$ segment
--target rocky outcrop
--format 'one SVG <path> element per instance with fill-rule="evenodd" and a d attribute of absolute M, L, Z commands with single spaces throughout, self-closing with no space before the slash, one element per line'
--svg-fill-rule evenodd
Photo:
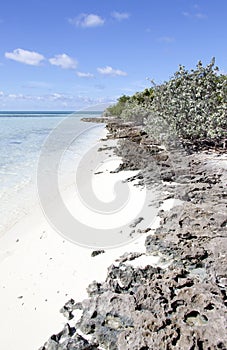
<path fill-rule="evenodd" d="M 133 128 L 131 124 L 117 126 L 114 121 L 107 126 L 111 133 L 110 137 L 119 137 L 121 141 L 118 151 L 124 161 L 119 169 L 141 169 L 138 178 L 144 183 L 162 188 L 163 198 L 159 198 L 160 202 L 167 198 L 178 200 L 180 204 L 167 211 L 160 211 L 161 222 L 159 228 L 151 235 L 148 227 L 145 244 L 147 253 L 127 253 L 109 267 L 105 282 L 95 281 L 87 287 L 88 298 L 80 303 L 70 300 L 61 310 L 68 319 L 73 319 L 74 310 L 81 310 L 81 317 L 71 328 L 68 324 L 62 332 L 51 337 L 41 350 L 107 349 L 114 350 L 184 350 L 227 349 L 226 317 L 227 295 L 226 255 L 227 247 L 226 187 L 227 179 L 227 156 L 208 153 L 188 154 L 181 148 L 167 150 L 154 142 L 139 127 Z M 161 265 L 155 267 L 148 263 L 154 254 L 161 256 Z M 147 263 L 144 267 L 136 267 L 132 263 L 145 256 Z"/>
<path fill-rule="evenodd" d="M 106 281 L 103 285 L 101 290 L 93 291 L 91 298 L 82 303 L 83 313 L 81 319 L 77 325 L 85 334 L 91 334 L 106 349 L 169 349 L 209 349 L 224 349 L 226 339 L 224 326 L 225 322 L 225 313 L 223 307 L 223 295 L 215 283 L 211 282 L 204 283 L 198 278 L 190 274 L 186 269 L 179 267 L 172 267 L 165 271 L 148 266 L 144 269 L 136 269 L 122 264 L 118 267 L 111 267 Z M 121 281 L 120 286 L 116 281 Z"/>
<path fill-rule="evenodd" d="M 103 116 L 99 117 L 85 117 L 81 118 L 81 121 L 88 122 L 99 123 L 103 123 L 105 124 L 111 121 L 111 120 L 115 120 L 117 118 L 112 117 L 108 117 Z"/>

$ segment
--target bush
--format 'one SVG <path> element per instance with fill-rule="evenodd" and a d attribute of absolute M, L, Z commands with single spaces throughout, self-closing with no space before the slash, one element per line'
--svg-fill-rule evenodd
<path fill-rule="evenodd" d="M 124 95 L 119 98 L 117 103 L 111 106 L 106 109 L 105 114 L 114 116 L 118 116 L 119 117 L 124 109 L 125 109 L 125 106 L 126 102 L 131 98 L 128 96 Z"/>
<path fill-rule="evenodd" d="M 124 95 L 119 98 L 117 103 L 114 105 L 107 108 L 106 111 L 107 114 L 117 116 L 123 118 L 121 119 L 136 121 L 136 114 L 138 114 L 138 117 L 137 122 L 141 122 L 143 119 L 143 114 L 145 118 L 146 116 L 147 118 L 147 112 L 145 112 L 144 108 L 148 107 L 150 104 L 152 100 L 153 96 L 153 89 L 152 88 L 148 89 L 143 90 L 145 91 L 135 93 L 132 97 Z M 131 112 L 131 117 L 130 115 Z"/>
<path fill-rule="evenodd" d="M 130 102 L 132 101 L 128 102 L 127 103 L 120 116 L 123 120 L 128 121 L 132 121 L 136 123 L 138 125 L 143 125 L 145 120 L 147 119 L 150 114 L 150 110 L 142 105 L 137 104 L 136 102 Z"/>
<path fill-rule="evenodd" d="M 152 102 L 150 106 L 150 115 L 146 120 L 147 129 L 152 133 L 154 130 L 154 119 L 162 121 L 168 125 L 172 132 L 182 139 L 193 141 L 196 140 L 219 140 L 226 137 L 227 123 L 227 109 L 226 105 L 227 89 L 227 81 L 226 77 L 217 75 L 218 68 L 214 66 L 215 60 L 213 59 L 210 64 L 204 67 L 201 62 L 197 63 L 196 70 L 187 71 L 184 66 L 180 66 L 179 69 L 171 80 L 159 86 L 155 86 Z"/>
<path fill-rule="evenodd" d="M 138 124 L 145 124 L 147 132 L 159 139 L 169 139 L 182 140 L 185 142 L 196 142 L 200 143 L 205 142 L 219 144 L 227 137 L 227 76 L 217 74 L 218 69 L 215 65 L 215 58 L 205 68 L 199 60 L 195 70 L 186 70 L 184 66 L 180 65 L 178 70 L 170 80 L 160 85 L 156 85 L 152 88 L 137 93 L 130 97 L 125 95 L 118 99 L 118 103 L 107 109 L 108 113 L 118 116 L 124 120 L 136 122 Z"/>

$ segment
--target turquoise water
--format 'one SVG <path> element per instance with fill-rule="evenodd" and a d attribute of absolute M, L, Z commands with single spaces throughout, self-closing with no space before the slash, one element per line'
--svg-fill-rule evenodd
<path fill-rule="evenodd" d="M 35 195 L 35 186 L 37 165 L 42 146 L 50 133 L 60 124 L 67 118 L 72 118 L 73 130 L 69 130 L 70 133 L 81 136 L 75 138 L 73 143 L 65 154 L 67 159 L 64 163 L 69 169 L 71 163 L 91 144 L 99 138 L 104 127 L 103 125 L 86 123 L 80 121 L 81 117 L 88 116 L 100 116 L 101 112 L 78 112 L 74 113 L 70 112 L 0 112 L 0 198 L 1 202 L 0 217 L 0 224 L 4 231 L 7 221 L 13 221 L 13 217 L 18 218 L 20 212 L 27 213 L 26 202 L 29 206 Z M 53 149 L 58 148 L 64 138 L 64 133 L 59 141 L 57 139 Z"/>

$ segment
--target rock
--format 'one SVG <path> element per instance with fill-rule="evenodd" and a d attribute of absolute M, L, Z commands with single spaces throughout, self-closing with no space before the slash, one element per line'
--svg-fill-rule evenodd
<path fill-rule="evenodd" d="M 122 256 L 120 258 L 116 259 L 116 262 L 118 262 L 122 263 L 127 261 L 131 261 L 143 255 L 143 253 L 133 252 L 135 253 L 126 253 Z"/>
<path fill-rule="evenodd" d="M 53 335 L 39 350 L 92 350 L 99 349 L 97 344 L 90 342 L 83 337 L 77 333 L 75 333 L 75 329 L 73 329 L 73 332 L 66 335 L 65 334 L 63 339 L 60 332 L 57 336 Z"/>
<path fill-rule="evenodd" d="M 142 217 L 138 217 L 140 218 L 135 219 L 133 223 L 129 225 L 131 226 L 129 227 L 135 228 L 140 222 L 144 220 L 144 218 Z"/>
<path fill-rule="evenodd" d="M 87 122 L 98 123 L 105 123 L 109 122 L 112 118 L 106 117 L 83 117 L 85 118 L 81 118 L 81 121 Z"/>
<path fill-rule="evenodd" d="M 102 294 L 103 291 L 102 284 L 95 281 L 94 281 L 86 288 L 88 289 L 86 289 L 89 296 L 97 295 L 98 294 Z M 82 310 L 82 305 L 81 308 Z"/>
<path fill-rule="evenodd" d="M 70 320 L 74 317 L 72 313 L 74 309 L 75 301 L 72 299 L 70 299 L 60 310 L 61 313 L 69 320 Z"/>
<path fill-rule="evenodd" d="M 96 250 L 92 252 L 91 255 L 93 257 L 94 257 L 101 254 L 105 253 L 105 250 Z"/>

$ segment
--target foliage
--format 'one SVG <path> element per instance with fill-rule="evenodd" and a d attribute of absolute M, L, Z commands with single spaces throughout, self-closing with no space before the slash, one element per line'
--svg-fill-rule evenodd
<path fill-rule="evenodd" d="M 140 125 L 144 124 L 144 120 L 148 118 L 150 113 L 149 109 L 142 105 L 139 105 L 137 102 L 133 101 L 128 101 L 120 116 L 123 120 L 128 121 L 132 121 L 139 125 Z"/>
<path fill-rule="evenodd" d="M 108 108 L 109 111 L 125 120 L 130 120 L 146 124 L 146 128 L 149 133 L 161 136 L 165 133 L 169 133 L 174 137 L 182 140 L 197 141 L 209 140 L 214 142 L 222 140 L 227 137 L 227 75 L 218 75 L 218 69 L 215 65 L 215 59 L 213 58 L 210 64 L 204 67 L 199 60 L 195 70 L 186 70 L 184 66 L 180 65 L 178 70 L 170 80 L 160 85 L 156 85 L 152 88 L 137 93 L 132 96 L 122 96 L 116 105 Z"/>
<path fill-rule="evenodd" d="M 131 98 L 128 96 L 124 95 L 119 98 L 117 103 L 107 108 L 105 112 L 106 115 L 119 116 L 120 116 L 122 112 L 125 108 L 125 106 L 126 102 Z"/>
<path fill-rule="evenodd" d="M 152 101 L 154 92 L 153 88 L 148 89 L 147 87 L 144 91 L 140 92 L 138 92 L 132 96 L 131 97 L 129 100 L 129 102 L 138 104 L 139 105 L 145 107 L 149 106 Z"/>
<path fill-rule="evenodd" d="M 119 98 L 117 103 L 114 105 L 107 108 L 106 113 L 112 115 L 120 117 L 126 120 L 136 120 L 136 114 L 138 111 L 138 115 L 137 122 L 139 122 L 139 120 L 143 120 L 143 114 L 146 118 L 147 116 L 147 112 L 145 113 L 143 109 L 145 109 L 143 107 L 150 105 L 153 94 L 153 89 L 151 88 L 149 89 L 145 89 L 144 91 L 135 93 L 132 97 L 124 95 Z M 139 105 L 142 108 L 138 108 Z M 136 110 L 133 109 L 135 106 Z M 130 118 L 130 114 L 131 112 L 131 116 Z"/>
<path fill-rule="evenodd" d="M 227 123 L 227 80 L 221 76 L 217 75 L 218 68 L 214 66 L 214 58 L 211 63 L 204 68 L 201 62 L 196 65 L 196 70 L 187 71 L 184 66 L 180 66 L 179 69 L 171 80 L 155 88 L 152 103 L 150 107 L 151 114 L 148 118 L 146 123 L 151 132 L 152 130 L 153 116 L 168 123 L 172 131 L 176 133 L 180 138 L 192 140 L 202 140 L 206 139 L 213 140 L 226 137 Z"/>

